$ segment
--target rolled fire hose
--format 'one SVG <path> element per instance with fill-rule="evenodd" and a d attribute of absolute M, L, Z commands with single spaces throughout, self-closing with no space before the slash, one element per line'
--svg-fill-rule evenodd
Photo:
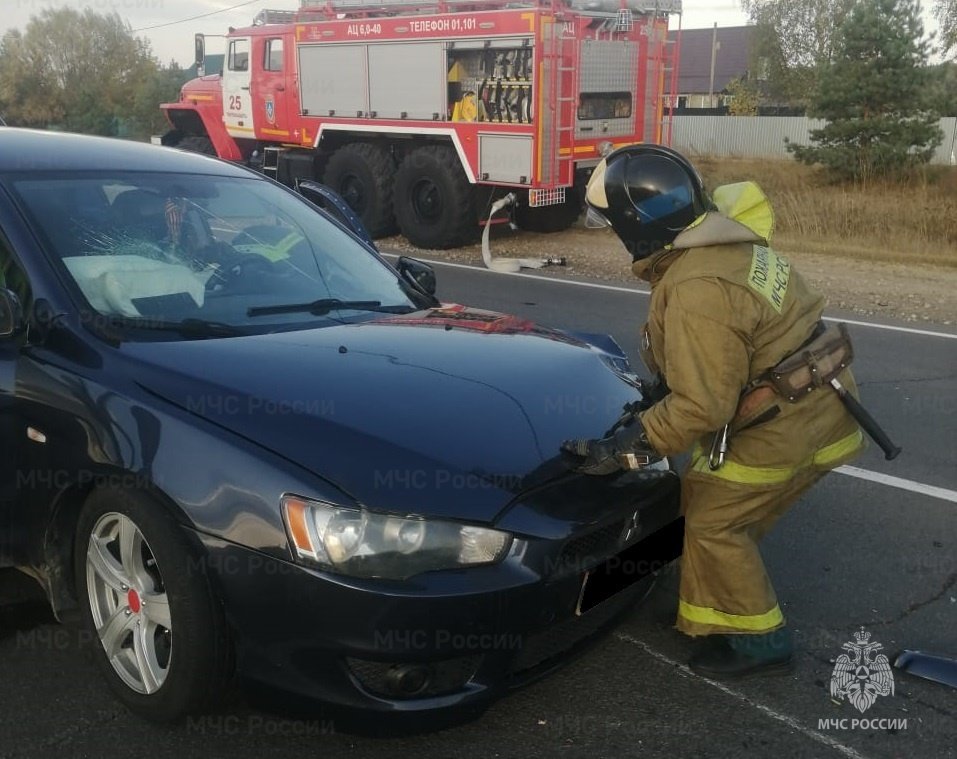
<path fill-rule="evenodd" d="M 485 266 L 492 271 L 515 273 L 519 272 L 521 268 L 538 269 L 550 265 L 559 265 L 564 266 L 566 262 L 564 257 L 560 258 L 492 258 L 490 250 L 489 239 L 492 219 L 497 212 L 517 202 L 517 197 L 514 193 L 510 193 L 495 202 L 491 207 L 489 216 L 482 235 L 482 255 Z"/>

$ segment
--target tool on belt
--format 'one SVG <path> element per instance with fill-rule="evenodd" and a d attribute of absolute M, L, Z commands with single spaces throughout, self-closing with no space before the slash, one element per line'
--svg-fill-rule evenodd
<path fill-rule="evenodd" d="M 723 464 L 728 450 L 729 428 L 730 424 L 726 424 L 715 434 L 709 454 L 708 464 L 710 470 L 714 471 L 720 468 Z"/>
<path fill-rule="evenodd" d="M 894 459 L 903 450 L 894 444 L 877 422 L 836 378 L 853 361 L 853 348 L 846 325 L 841 323 L 828 327 L 820 321 L 808 342 L 752 382 L 742 395 L 738 416 L 748 416 L 739 412 L 751 394 L 771 390 L 794 404 L 818 388 L 828 385 L 834 390 L 849 413 L 884 452 L 886 461 Z M 715 434 L 708 461 L 710 469 L 716 470 L 723 464 L 729 446 L 730 422 Z M 764 420 L 759 418 L 751 422 L 749 426 Z"/>

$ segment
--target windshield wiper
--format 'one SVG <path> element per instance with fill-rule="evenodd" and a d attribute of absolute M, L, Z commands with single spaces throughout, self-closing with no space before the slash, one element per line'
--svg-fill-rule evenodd
<path fill-rule="evenodd" d="M 309 313 L 320 316 L 328 314 L 331 310 L 354 310 L 389 313 L 409 313 L 416 309 L 406 305 L 383 306 L 381 301 L 367 300 L 342 300 L 335 298 L 323 298 L 308 303 L 287 304 L 270 306 L 252 307 L 247 310 L 247 316 L 252 317 L 279 314 Z"/>
<path fill-rule="evenodd" d="M 231 324 L 215 321 L 211 321 L 195 318 L 188 318 L 179 322 L 161 326 L 160 329 L 165 329 L 177 332 L 185 336 L 207 337 L 224 337 L 239 336 L 249 334 L 243 329 Z"/>
<path fill-rule="evenodd" d="M 249 333 L 236 326 L 224 322 L 210 321 L 197 318 L 187 318 L 177 322 L 156 321 L 132 317 L 119 317 L 112 320 L 117 326 L 150 330 L 173 332 L 188 337 L 202 338 L 231 337 L 245 335 Z"/>

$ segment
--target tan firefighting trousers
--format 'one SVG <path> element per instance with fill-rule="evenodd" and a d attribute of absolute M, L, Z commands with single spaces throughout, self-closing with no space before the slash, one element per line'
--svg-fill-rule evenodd
<path fill-rule="evenodd" d="M 706 452 L 697 447 L 682 482 L 682 510 L 686 520 L 684 546 L 681 564 L 677 628 L 692 636 L 720 633 L 754 634 L 772 631 L 784 625 L 784 619 L 759 551 L 758 542 L 793 504 L 830 469 L 851 457 L 861 449 L 863 442 L 861 430 L 856 431 L 817 451 L 801 466 L 790 469 L 759 468 L 728 461 L 715 472 L 709 471 Z"/>

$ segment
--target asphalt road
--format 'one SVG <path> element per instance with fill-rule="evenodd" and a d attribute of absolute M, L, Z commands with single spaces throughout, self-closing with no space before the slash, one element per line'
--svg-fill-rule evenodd
<path fill-rule="evenodd" d="M 886 464 L 874 446 L 856 463 L 867 479 L 832 473 L 784 518 L 764 543 L 764 554 L 800 649 L 794 675 L 723 685 L 703 680 L 683 669 L 689 643 L 672 629 L 673 577 L 662 583 L 650 599 L 584 655 L 550 677 L 509 695 L 474 722 L 424 735 L 377 739 L 345 732 L 340 724 L 321 718 L 298 720 L 237 702 L 222 712 L 172 728 L 154 727 L 131 717 L 113 701 L 88 660 L 89 643 L 72 630 L 54 625 L 43 602 L 28 600 L 30 587 L 0 573 L 0 757 L 90 756 L 137 757 L 397 756 L 452 757 L 743 757 L 957 757 L 957 691 L 895 671 L 895 691 L 861 715 L 846 703 L 833 702 L 827 689 L 834 658 L 862 625 L 889 654 L 906 647 L 957 655 L 957 456 L 957 340 L 873 327 L 852 327 L 858 355 L 856 370 L 865 403 L 906 450 L 896 461 Z M 610 332 L 636 361 L 637 330 L 648 308 L 645 295 L 439 266 L 439 294 L 443 299 L 515 313 L 549 325 L 589 332 Z M 893 486 L 872 480 L 869 471 L 910 481 Z M 920 485 L 946 489 L 928 495 Z"/>

